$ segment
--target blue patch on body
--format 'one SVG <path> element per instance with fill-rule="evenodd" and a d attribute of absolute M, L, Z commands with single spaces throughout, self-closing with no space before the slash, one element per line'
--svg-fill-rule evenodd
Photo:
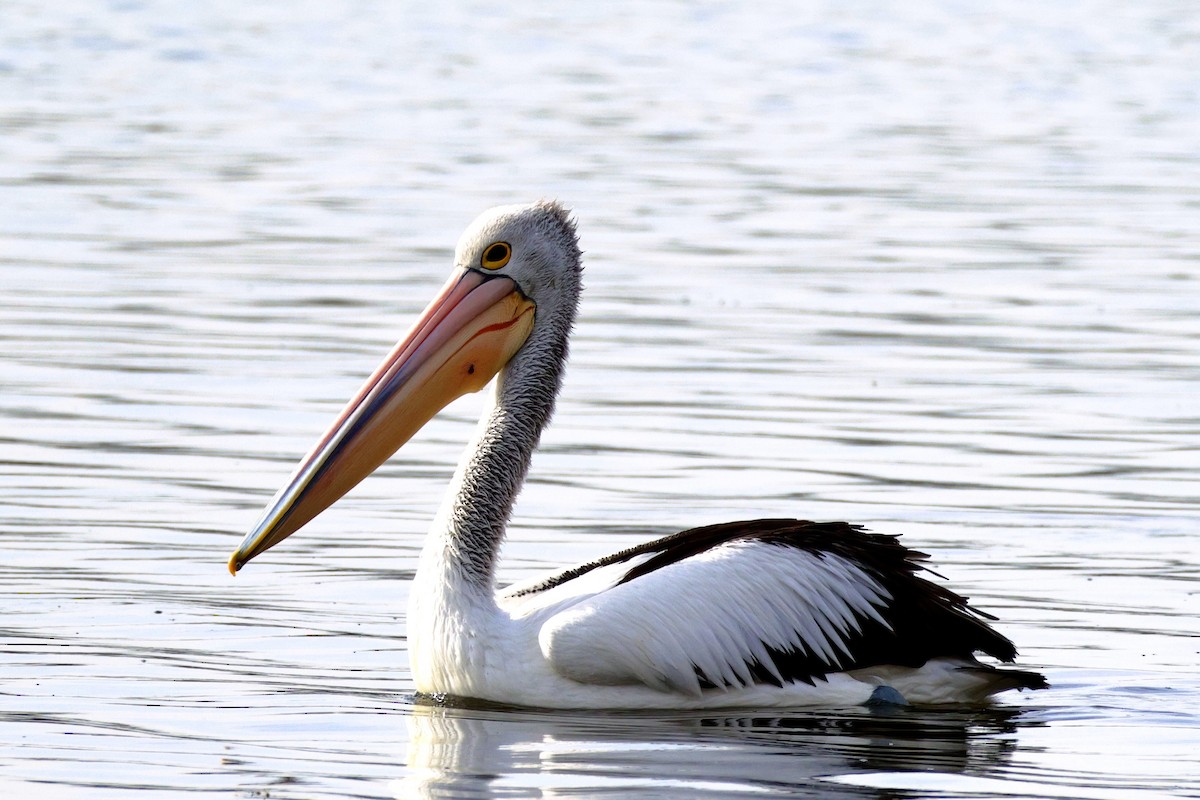
<path fill-rule="evenodd" d="M 864 705 L 871 706 L 879 706 L 888 705 L 905 706 L 909 704 L 900 692 L 889 686 L 883 685 L 876 687 L 869 698 Z"/>

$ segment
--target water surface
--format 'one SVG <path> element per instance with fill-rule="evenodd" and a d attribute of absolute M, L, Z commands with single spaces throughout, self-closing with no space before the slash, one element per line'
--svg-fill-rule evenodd
<path fill-rule="evenodd" d="M 447 11 L 413 3 L 119 3 L 8 3 L 0 31 L 0 604 L 0 785 L 44 797 L 184 796 L 315 797 L 1200 797 L 1200 546 L 1196 545 L 1200 422 L 1200 88 L 1200 16 L 1187 5 L 1107 3 L 891 6 L 626 4 L 544 11 L 478 3 Z M 587 288 L 562 401 L 520 502 L 501 575 L 508 582 L 692 525 L 765 515 L 860 521 L 934 554 L 938 570 L 1000 623 L 1054 688 L 981 709 L 936 712 L 824 710 L 781 715 L 581 715 L 419 706 L 413 699 L 404 642 L 406 595 L 420 542 L 481 403 L 460 400 L 348 499 L 232 579 L 223 562 L 301 455 L 444 279 L 459 230 L 487 205 L 556 196 L 577 210 L 587 262 Z"/>

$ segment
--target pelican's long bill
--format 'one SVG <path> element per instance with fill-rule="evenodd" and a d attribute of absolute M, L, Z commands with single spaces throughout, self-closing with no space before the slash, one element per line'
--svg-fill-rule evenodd
<path fill-rule="evenodd" d="M 459 269 L 440 292 L 299 465 L 228 562 L 234 575 L 246 562 L 283 540 L 323 511 L 380 466 L 439 411 L 459 396 L 482 389 L 523 345 L 533 325 L 535 307 L 511 278 L 470 269 Z"/>

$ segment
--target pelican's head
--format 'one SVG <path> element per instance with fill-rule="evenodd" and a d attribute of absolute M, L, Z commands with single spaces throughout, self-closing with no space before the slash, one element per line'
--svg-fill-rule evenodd
<path fill-rule="evenodd" d="M 537 307 L 539 318 L 555 315 L 563 305 L 573 314 L 580 287 L 580 253 L 574 224 L 567 209 L 557 202 L 495 207 L 484 212 L 471 223 L 460 237 L 455 254 L 456 270 L 474 270 L 510 278 Z"/>
<path fill-rule="evenodd" d="M 441 409 L 458 397 L 483 388 L 524 349 L 537 350 L 537 357 L 564 359 L 566 336 L 574 317 L 581 281 L 580 252 L 569 212 L 556 202 L 496 207 L 480 215 L 461 236 L 455 254 L 455 267 L 447 283 L 299 465 L 228 562 L 234 574 L 249 560 L 288 537 L 373 472 Z"/>

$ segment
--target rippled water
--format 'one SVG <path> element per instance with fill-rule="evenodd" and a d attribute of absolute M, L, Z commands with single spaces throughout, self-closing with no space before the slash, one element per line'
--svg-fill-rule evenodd
<path fill-rule="evenodd" d="M 1200 796 L 1200 547 L 1197 543 L 1200 412 L 1200 13 L 1183 3 L 822 4 L 580 4 L 551 11 L 482 3 L 446 10 L 419 3 L 179 3 L 6 3 L 0 28 L 0 680 L 0 784 L 23 796 L 112 797 L 148 788 L 156 798 L 198 792 L 254 797 L 992 797 L 1147 798 Z M 989 709 L 946 712 L 803 712 L 785 716 L 575 715 L 414 706 L 405 652 L 403 611 L 415 554 L 480 402 L 461 400 L 339 506 L 232 580 L 223 562 L 288 471 L 445 277 L 459 229 L 485 206 L 553 195 L 576 208 L 587 253 L 588 285 L 564 395 L 521 502 L 501 576 L 514 580 L 686 526 L 761 514 L 857 520 L 934 553 L 939 571 L 990 612 L 1054 687 Z"/>

